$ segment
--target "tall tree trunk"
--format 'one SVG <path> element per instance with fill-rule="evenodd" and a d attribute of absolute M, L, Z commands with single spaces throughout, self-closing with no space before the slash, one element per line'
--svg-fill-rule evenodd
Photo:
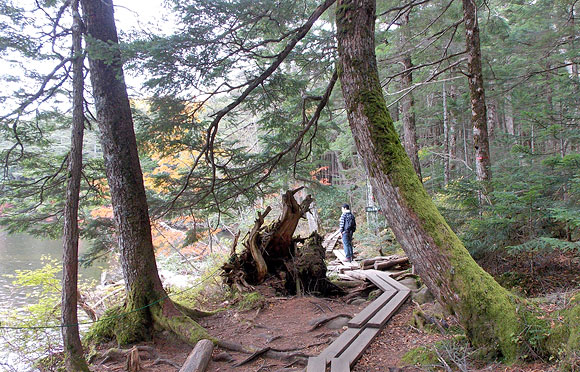
<path fill-rule="evenodd" d="M 187 341 L 193 343 L 206 336 L 202 328 L 194 322 L 187 319 L 168 298 L 158 274 L 154 252 L 148 208 L 134 130 L 131 110 L 124 80 L 121 57 L 111 0 L 81 0 L 85 18 L 85 24 L 88 36 L 89 63 L 92 86 L 105 162 L 106 171 L 111 197 L 121 256 L 121 262 L 127 295 L 125 309 L 128 313 L 119 323 L 116 332 L 118 342 L 124 344 L 148 338 L 154 321 L 166 328 L 172 330 Z"/>
<path fill-rule="evenodd" d="M 457 149 L 456 145 L 457 141 L 457 113 L 453 110 L 454 104 L 447 108 L 449 124 L 449 151 L 447 155 L 450 159 L 450 179 L 453 175 L 453 172 L 456 168 Z M 449 88 L 449 99 L 454 103 L 457 97 L 456 86 L 452 83 Z"/>
<path fill-rule="evenodd" d="M 447 104 L 447 100 L 446 85 L 444 81 L 442 87 L 443 109 L 443 115 L 444 137 L 444 157 L 443 155 L 444 163 L 444 185 L 447 186 L 450 181 L 450 166 L 451 162 L 450 155 L 450 131 L 449 118 Z"/>
<path fill-rule="evenodd" d="M 401 144 L 386 106 L 378 75 L 374 45 L 375 0 L 339 0 L 336 14 L 340 79 L 350 127 L 379 202 L 397 239 L 413 263 L 422 279 L 440 302 L 457 315 L 469 338 L 477 346 L 497 347 L 503 356 L 510 360 L 516 359 L 520 346 L 514 335 L 520 335 L 525 326 L 518 314 L 518 300 L 503 288 L 488 274 L 478 266 L 439 213 L 417 177 L 410 160 Z"/>
<path fill-rule="evenodd" d="M 487 126 L 487 116 L 482 72 L 480 43 L 477 10 L 475 0 L 463 0 L 463 6 L 466 40 L 466 48 L 468 56 L 468 79 L 470 92 L 473 134 L 475 153 L 475 160 L 476 176 L 482 187 L 480 194 L 480 204 L 491 189 L 491 167 L 488 135 Z"/>
<path fill-rule="evenodd" d="M 515 131 L 513 111 L 513 107 L 511 99 L 511 96 L 508 94 L 505 99 L 504 107 L 505 115 L 505 122 L 506 130 L 509 135 L 513 137 L 513 142 L 515 143 L 517 142 L 515 138 Z"/>
<path fill-rule="evenodd" d="M 494 99 L 490 99 L 488 104 L 487 107 L 488 118 L 487 120 L 489 124 L 489 138 L 494 138 L 494 134 L 497 129 L 499 125 L 499 119 L 497 111 L 497 101 Z"/>
<path fill-rule="evenodd" d="M 78 8 L 80 0 L 74 0 L 72 4 L 73 22 L 72 34 L 73 44 L 72 52 L 74 57 L 73 62 L 73 112 L 71 136 L 71 146 L 68 167 L 68 176 L 64 214 L 63 243 L 62 315 L 62 333 L 66 368 L 67 372 L 90 371 L 84 357 L 79 332 L 77 310 L 78 261 L 78 242 L 79 238 L 78 219 L 79 200 L 81 177 L 84 128 L 84 103 L 83 92 L 84 88 L 82 38 L 82 23 Z"/>
<path fill-rule="evenodd" d="M 408 92 L 401 101 L 401 108 L 403 127 L 403 139 L 404 147 L 412 162 L 415 170 L 420 180 L 422 179 L 420 162 L 418 156 L 418 149 L 416 131 L 416 127 L 414 107 L 414 101 L 413 92 Z M 410 54 L 402 56 L 402 63 L 404 68 L 404 72 L 401 77 L 401 90 L 406 90 L 412 88 L 412 68 L 413 66 Z M 405 45 L 409 31 L 409 19 L 410 9 L 401 16 L 401 44 Z"/>

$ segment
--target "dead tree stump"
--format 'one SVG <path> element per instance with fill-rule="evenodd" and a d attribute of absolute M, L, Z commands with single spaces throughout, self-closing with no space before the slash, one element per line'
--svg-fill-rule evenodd
<path fill-rule="evenodd" d="M 222 266 L 223 271 L 222 275 L 228 285 L 234 286 L 243 291 L 262 283 L 269 277 L 276 277 L 286 292 L 291 294 L 302 293 L 337 294 L 341 292 L 340 288 L 332 284 L 326 277 L 325 250 L 322 246 L 322 238 L 315 232 L 305 239 L 293 236 L 299 221 L 308 211 L 313 200 L 309 194 L 301 203 L 297 202 L 294 196 L 301 188 L 294 190 L 288 191 L 282 196 L 283 208 L 281 215 L 277 220 L 265 226 L 265 218 L 271 210 L 269 206 L 263 213 L 259 213 L 254 225 L 248 234 L 246 240 L 242 243 L 245 248 L 241 254 L 232 254 L 228 262 Z"/>

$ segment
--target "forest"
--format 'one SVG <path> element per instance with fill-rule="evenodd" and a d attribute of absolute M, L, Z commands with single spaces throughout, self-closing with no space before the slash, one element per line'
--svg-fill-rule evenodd
<path fill-rule="evenodd" d="M 60 242 L 61 253 L 20 269 L 0 250 L 0 276 L 6 277 L 0 303 L 0 371 L 308 371 L 580 371 L 580 32 L 577 0 L 297 0 L 171 0 L 134 3 L 110 0 L 0 0 L 0 161 L 0 223 L 2 234 Z M 356 216 L 356 230 L 342 231 L 348 209 Z M 99 270 L 100 278 L 86 279 L 82 273 L 88 266 Z M 353 236 L 354 260 L 342 245 Z M 22 303 L 12 302 L 20 289 L 27 293 Z"/>

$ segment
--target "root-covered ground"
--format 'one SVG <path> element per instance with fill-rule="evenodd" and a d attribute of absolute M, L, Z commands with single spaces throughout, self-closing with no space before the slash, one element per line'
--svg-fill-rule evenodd
<path fill-rule="evenodd" d="M 265 285 L 257 288 L 264 296 L 256 308 L 242 311 L 235 306 L 199 321 L 211 335 L 221 340 L 235 342 L 247 347 L 252 346 L 262 350 L 266 348 L 301 355 L 317 355 L 343 331 L 345 322 L 370 303 L 347 304 L 339 298 L 293 297 L 277 297 Z M 434 360 L 434 369 L 418 368 L 404 365 L 401 360 L 408 351 L 421 346 L 431 350 L 435 344 L 452 345 L 451 331 L 444 335 L 435 329 L 418 329 L 411 325 L 415 305 L 408 301 L 378 336 L 352 370 L 362 372 L 370 371 L 403 372 L 437 370 L 446 370 L 442 361 Z M 150 343 L 144 344 L 155 350 L 155 357 L 145 350 L 140 353 L 142 371 L 176 372 L 186 359 L 192 348 L 165 332 L 156 336 Z M 216 347 L 208 368 L 210 372 L 236 371 L 240 372 L 297 371 L 304 369 L 304 364 L 292 364 L 292 360 L 279 360 L 259 356 L 243 365 L 235 366 L 251 355 L 226 350 Z M 461 342 L 458 346 L 440 346 L 436 352 L 449 363 L 455 357 L 458 365 L 449 367 L 454 370 L 518 372 L 557 371 L 555 367 L 541 363 L 507 366 L 499 364 L 482 365 L 466 358 L 468 350 Z M 126 370 L 126 357 L 121 357 L 99 364 L 101 357 L 95 360 L 91 369 L 98 372 Z M 422 309 L 428 312 L 435 304 L 424 304 Z M 454 326 L 453 319 L 447 319 L 450 331 Z M 114 345 L 103 345 L 99 350 L 103 352 Z M 332 321 L 323 321 L 335 317 Z"/>

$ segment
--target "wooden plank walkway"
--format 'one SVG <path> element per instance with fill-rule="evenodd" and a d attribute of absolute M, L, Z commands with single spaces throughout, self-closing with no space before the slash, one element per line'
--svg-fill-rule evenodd
<path fill-rule="evenodd" d="M 307 372 L 326 372 L 329 363 L 331 372 L 350 372 L 350 369 L 362 355 L 370 343 L 410 295 L 410 289 L 393 279 L 387 273 L 376 270 L 353 270 L 352 273 L 369 280 L 383 291 L 381 295 L 367 306 L 348 323 L 348 328 L 332 343 L 316 357 L 310 357 L 308 361 Z M 343 252 L 339 250 L 332 251 L 344 265 L 357 264 L 347 262 Z"/>
<path fill-rule="evenodd" d="M 341 235 L 340 230 L 336 230 L 335 232 L 328 235 L 327 235 L 322 243 L 322 245 L 328 253 L 332 252 L 338 241 L 341 237 Z"/>
<path fill-rule="evenodd" d="M 355 268 L 359 268 L 359 266 L 358 262 L 354 261 L 348 262 L 350 261 L 347 261 L 346 257 L 343 251 L 341 250 L 333 250 L 333 254 L 341 261 L 342 265 L 349 267 Z"/>
<path fill-rule="evenodd" d="M 389 291 L 385 291 L 376 299 L 369 305 L 360 312 L 348 322 L 348 326 L 355 328 L 360 328 L 366 324 L 382 307 L 386 305 L 397 292 L 393 290 Z"/>

